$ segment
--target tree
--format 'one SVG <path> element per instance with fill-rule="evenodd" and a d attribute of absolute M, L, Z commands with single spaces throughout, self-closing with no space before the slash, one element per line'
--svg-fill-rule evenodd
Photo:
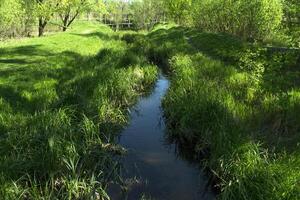
<path fill-rule="evenodd" d="M 254 40 L 263 40 L 272 35 L 278 28 L 282 22 L 283 12 L 283 6 L 280 0 L 230 0 L 226 1 L 222 0 L 201 0 L 195 5 L 195 9 L 193 13 L 194 24 L 200 28 L 207 31 L 220 32 L 224 32 L 239 36 L 245 39 Z"/>
<path fill-rule="evenodd" d="M 29 36 L 31 36 L 30 35 L 32 31 L 32 27 L 35 25 L 36 21 L 35 4 L 35 0 L 21 0 L 22 7 L 24 11 L 24 16 L 22 18 L 24 22 L 24 35 Z"/>
<path fill-rule="evenodd" d="M 60 1 L 58 0 L 36 0 L 36 11 L 38 19 L 38 37 L 43 36 L 45 28 L 49 21 L 53 16 L 58 9 L 60 4 Z"/>
<path fill-rule="evenodd" d="M 21 35 L 24 30 L 24 17 L 25 13 L 23 8 L 22 7 L 22 1 L 20 0 L 0 0 L 0 36 L 3 37 L 13 37 L 19 35 Z"/>
<path fill-rule="evenodd" d="M 129 3 L 125 1 L 115 0 L 110 0 L 112 1 L 108 1 L 104 4 L 106 4 L 107 12 L 111 17 L 112 21 L 116 24 L 116 31 L 118 31 L 123 20 L 124 14 L 128 14 L 129 12 Z"/>
<path fill-rule="evenodd" d="M 131 4 L 131 12 L 133 15 L 133 19 L 138 28 L 144 28 L 148 29 L 152 27 L 156 23 L 160 21 L 161 21 L 161 19 L 165 17 L 166 12 L 164 8 L 164 5 L 162 0 L 144 0 L 142 1 L 136 1 Z"/>
<path fill-rule="evenodd" d="M 85 8 L 83 12 L 90 13 L 92 13 L 94 17 L 98 17 L 99 18 L 103 17 L 103 14 L 107 14 L 107 12 L 106 7 L 104 1 L 106 0 L 88 0 L 91 1 L 91 2 L 88 7 Z"/>
<path fill-rule="evenodd" d="M 170 16 L 174 19 L 176 23 L 181 24 L 188 21 L 191 14 L 190 12 L 192 7 L 193 0 L 165 0 L 165 5 L 168 11 Z"/>
<path fill-rule="evenodd" d="M 60 3 L 58 11 L 58 13 L 62 21 L 62 30 L 64 31 L 68 30 L 67 29 L 79 15 L 81 13 L 88 9 L 92 6 L 92 3 L 88 0 L 62 0 Z"/>
<path fill-rule="evenodd" d="M 284 3 L 284 13 L 285 21 L 288 27 L 290 28 L 298 25 L 299 27 L 300 21 L 300 1 L 298 0 L 285 0 Z"/>

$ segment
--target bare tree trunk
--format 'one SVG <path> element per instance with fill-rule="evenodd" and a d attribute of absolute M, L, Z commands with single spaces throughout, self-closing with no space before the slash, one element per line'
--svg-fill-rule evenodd
<path fill-rule="evenodd" d="M 78 9 L 75 14 L 72 17 L 69 10 L 69 12 L 68 12 L 64 15 L 62 15 L 60 16 L 63 24 L 62 30 L 64 33 L 73 22 L 76 19 L 80 12 L 79 11 Z"/>
<path fill-rule="evenodd" d="M 62 30 L 64 33 L 67 29 L 67 24 L 65 22 L 62 29 Z"/>
<path fill-rule="evenodd" d="M 47 21 L 44 21 L 41 17 L 39 20 L 38 35 L 40 37 L 44 35 L 45 26 L 47 25 Z"/>
<path fill-rule="evenodd" d="M 66 15 L 63 19 L 63 25 L 62 30 L 64 33 L 67 29 L 68 23 L 69 15 Z"/>

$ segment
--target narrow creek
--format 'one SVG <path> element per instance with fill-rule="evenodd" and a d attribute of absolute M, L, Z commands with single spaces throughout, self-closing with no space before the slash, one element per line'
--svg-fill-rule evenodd
<path fill-rule="evenodd" d="M 169 87 L 169 81 L 164 75 L 160 74 L 159 78 L 152 93 L 145 97 L 141 97 L 137 105 L 131 109 L 131 120 L 129 125 L 121 134 L 119 143 L 127 149 L 128 153 L 124 158 L 122 163 L 125 171 L 123 176 L 132 182 L 126 195 L 112 194 L 112 200 L 126 199 L 131 200 L 147 199 L 162 200 L 209 200 L 214 199 L 214 196 L 207 187 L 207 183 L 208 179 L 198 166 L 192 164 L 180 157 L 176 152 L 176 146 L 167 142 L 165 138 L 166 130 L 161 105 L 162 99 L 166 93 Z"/>

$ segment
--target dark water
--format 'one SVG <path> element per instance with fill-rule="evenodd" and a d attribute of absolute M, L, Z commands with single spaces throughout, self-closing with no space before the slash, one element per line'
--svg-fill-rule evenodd
<path fill-rule="evenodd" d="M 123 163 L 125 171 L 123 175 L 127 181 L 129 190 L 125 196 L 117 193 L 112 194 L 112 199 L 122 199 L 137 200 L 144 196 L 144 199 L 167 200 L 209 200 L 215 198 L 207 188 L 207 178 L 201 170 L 194 165 L 183 160 L 175 152 L 176 148 L 174 144 L 169 144 L 166 142 L 165 135 L 166 130 L 163 118 L 163 113 L 161 107 L 161 102 L 169 87 L 169 82 L 162 74 L 155 86 L 153 93 L 149 96 L 141 98 L 139 102 L 131 111 L 131 121 L 129 126 L 122 132 L 120 140 L 121 145 L 128 149 L 128 155 L 124 158 Z"/>

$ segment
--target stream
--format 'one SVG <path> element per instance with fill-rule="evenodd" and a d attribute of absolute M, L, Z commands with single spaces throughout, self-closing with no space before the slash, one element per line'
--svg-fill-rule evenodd
<path fill-rule="evenodd" d="M 141 97 L 137 105 L 131 109 L 131 120 L 129 125 L 121 134 L 119 143 L 128 150 L 128 154 L 122 160 L 124 171 L 122 175 L 127 182 L 129 188 L 125 196 L 115 192 L 111 196 L 111 200 L 122 200 L 126 199 L 131 200 L 147 199 L 160 200 L 210 200 L 215 198 L 213 194 L 207 186 L 208 178 L 198 165 L 191 163 L 180 157 L 176 150 L 176 145 L 166 141 L 166 129 L 163 116 L 163 112 L 161 106 L 162 99 L 166 93 L 169 87 L 169 81 L 164 75 L 160 74 L 159 78 L 152 93 L 145 97 Z"/>

